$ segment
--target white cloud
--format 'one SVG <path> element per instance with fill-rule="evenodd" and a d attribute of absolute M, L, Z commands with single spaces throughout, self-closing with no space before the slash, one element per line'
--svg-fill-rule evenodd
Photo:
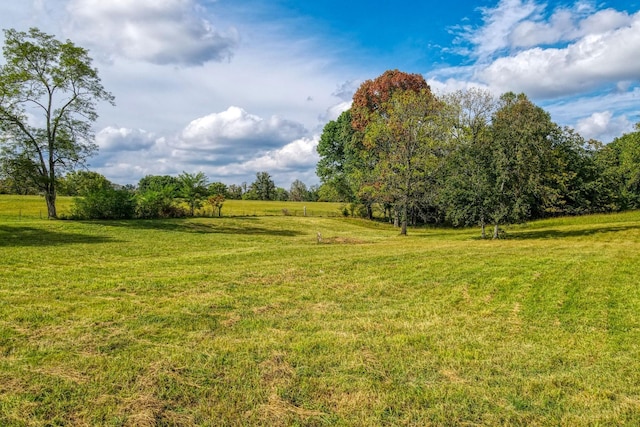
<path fill-rule="evenodd" d="M 586 139 L 595 139 L 606 143 L 612 141 L 614 138 L 632 130 L 633 126 L 625 115 L 615 117 L 611 111 L 595 112 L 590 116 L 582 119 L 577 122 L 575 129 Z"/>
<path fill-rule="evenodd" d="M 347 101 L 344 101 L 330 107 L 327 110 L 324 114 L 319 117 L 319 123 L 325 124 L 330 121 L 335 120 L 344 112 L 351 108 L 352 102 L 351 100 Z"/>
<path fill-rule="evenodd" d="M 501 0 L 495 8 L 482 8 L 483 18 L 485 25 L 478 29 L 466 28 L 465 33 L 461 37 L 474 45 L 472 52 L 482 62 L 501 50 L 510 47 L 511 43 L 510 38 L 515 27 L 523 20 L 543 10 L 543 6 L 539 5 L 533 0 Z"/>
<path fill-rule="evenodd" d="M 303 168 L 314 167 L 318 160 L 318 156 L 316 149 L 319 140 L 319 136 L 315 136 L 311 138 L 302 138 L 294 141 L 277 150 L 270 151 L 260 157 L 251 160 L 245 163 L 244 167 L 254 171 L 266 170 L 283 171 Z"/>
<path fill-rule="evenodd" d="M 548 20 L 543 19 L 540 15 L 532 17 L 519 23 L 513 30 L 510 36 L 511 47 L 522 48 L 544 45 L 550 45 L 561 42 L 574 41 L 589 35 L 602 34 L 631 24 L 632 18 L 628 13 L 609 9 L 594 12 L 591 7 L 584 7 L 584 4 L 578 3 L 572 9 L 564 8 L 557 8 Z"/>
<path fill-rule="evenodd" d="M 269 119 L 265 119 L 247 112 L 241 108 L 232 106 L 225 111 L 208 115 L 194 120 L 187 125 L 180 135 L 179 147 L 183 149 L 204 150 L 216 151 L 221 150 L 245 151 L 259 142 L 261 149 L 280 146 L 286 141 L 302 136 L 306 133 L 305 127 L 300 124 L 274 116 Z"/>
<path fill-rule="evenodd" d="M 572 94 L 582 91 L 594 90 L 604 84 L 627 80 L 636 80 L 640 74 L 640 55 L 636 55 L 640 48 L 640 13 L 637 13 L 630 24 L 601 34 L 589 34 L 564 48 L 551 48 L 545 49 L 538 47 L 523 51 L 513 56 L 499 58 L 485 68 L 478 71 L 477 77 L 482 81 L 503 91 L 523 91 L 534 97 L 551 97 Z"/>
<path fill-rule="evenodd" d="M 318 155 L 316 149 L 319 139 L 319 135 L 302 138 L 293 141 L 278 149 L 269 151 L 246 161 L 224 165 L 216 168 L 216 172 L 218 175 L 231 177 L 236 176 L 251 176 L 258 172 L 263 171 L 275 172 L 280 176 L 286 176 L 293 177 L 291 181 L 297 177 L 315 175 L 315 166 L 318 160 Z"/>
<path fill-rule="evenodd" d="M 140 129 L 131 129 L 110 127 L 106 127 L 96 134 L 96 142 L 101 150 L 106 152 L 125 151 L 137 151 L 149 149 L 156 143 L 156 136 L 153 134 Z"/>
<path fill-rule="evenodd" d="M 564 39 L 574 28 L 573 15 L 569 10 L 562 9 L 554 13 L 549 22 L 545 22 L 529 20 L 524 21 L 518 24 L 510 35 L 510 45 L 516 47 L 528 47 L 542 45 L 552 44 Z"/>
<path fill-rule="evenodd" d="M 69 17 L 67 32 L 72 32 L 79 40 L 98 47 L 111 55 L 161 64 L 180 64 L 189 65 L 202 64 L 208 61 L 219 61 L 229 58 L 238 43 L 238 34 L 233 28 L 226 33 L 219 32 L 206 17 L 205 9 L 199 6 L 192 0 L 108 0 L 71 0 L 67 6 Z"/>
<path fill-rule="evenodd" d="M 427 81 L 433 93 L 437 95 L 441 95 L 458 91 L 465 91 L 474 88 L 485 90 L 491 90 L 491 88 L 484 84 L 463 79 L 451 78 L 441 79 L 437 77 L 428 78 Z M 500 95 L 496 91 L 495 95 Z"/>

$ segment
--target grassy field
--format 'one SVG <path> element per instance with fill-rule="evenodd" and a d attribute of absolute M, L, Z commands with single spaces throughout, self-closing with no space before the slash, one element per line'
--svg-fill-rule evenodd
<path fill-rule="evenodd" d="M 343 216 L 342 211 L 346 205 L 342 203 L 304 202 L 284 202 L 241 200 L 226 200 L 224 204 L 221 213 L 223 217 L 270 216 L 301 216 L 324 217 L 338 217 Z M 24 196 L 0 195 L 0 220 L 11 220 L 33 218 L 43 219 L 47 217 L 47 209 L 43 196 Z M 62 217 L 70 214 L 73 203 L 73 197 L 61 197 L 57 199 L 58 215 Z M 202 216 L 217 216 L 212 207 L 205 202 L 203 207 L 196 212 Z"/>
<path fill-rule="evenodd" d="M 157 221 L 85 222 L 39 220 L 38 215 L 8 216 L 4 196 L 0 208 L 0 426 L 78 425 L 133 426 L 229 426 L 530 425 L 597 426 L 640 425 L 640 212 L 548 220 L 507 228 L 508 240 L 478 240 L 479 230 L 410 229 L 407 238 L 383 224 L 343 218 L 286 216 L 231 217 Z"/>

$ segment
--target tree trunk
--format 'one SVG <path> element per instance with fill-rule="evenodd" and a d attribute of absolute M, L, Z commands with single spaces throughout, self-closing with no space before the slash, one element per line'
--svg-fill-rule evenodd
<path fill-rule="evenodd" d="M 493 237 L 493 239 L 498 239 L 499 237 L 499 224 L 497 223 L 495 223 Z"/>
<path fill-rule="evenodd" d="M 407 228 L 408 212 L 406 203 L 405 203 L 402 208 L 401 230 L 401 235 L 407 235 Z"/>
<path fill-rule="evenodd" d="M 57 217 L 56 204 L 56 196 L 55 191 L 48 190 L 45 194 L 45 198 L 47 206 L 48 214 L 48 218 L 51 219 L 56 219 Z"/>
<path fill-rule="evenodd" d="M 486 226 L 483 220 L 481 223 L 481 238 L 484 239 L 486 238 Z"/>

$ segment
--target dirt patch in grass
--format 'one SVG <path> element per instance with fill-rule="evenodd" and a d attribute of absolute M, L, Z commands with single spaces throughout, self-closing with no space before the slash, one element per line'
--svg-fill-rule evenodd
<path fill-rule="evenodd" d="M 331 245 L 332 244 L 337 244 L 354 245 L 367 243 L 365 241 L 357 238 L 347 237 L 322 237 L 318 243 Z"/>

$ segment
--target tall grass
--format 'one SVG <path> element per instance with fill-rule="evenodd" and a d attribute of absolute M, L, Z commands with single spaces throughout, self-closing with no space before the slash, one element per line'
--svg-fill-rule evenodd
<path fill-rule="evenodd" d="M 640 421 L 640 290 L 637 279 L 640 256 L 640 211 L 622 214 L 548 220 L 507 229 L 507 241 L 478 240 L 478 230 L 412 229 L 406 238 L 386 225 L 353 219 L 284 216 L 203 218 L 186 220 L 93 222 L 0 219 L 0 425 L 223 425 L 354 425 L 639 425 Z"/>

